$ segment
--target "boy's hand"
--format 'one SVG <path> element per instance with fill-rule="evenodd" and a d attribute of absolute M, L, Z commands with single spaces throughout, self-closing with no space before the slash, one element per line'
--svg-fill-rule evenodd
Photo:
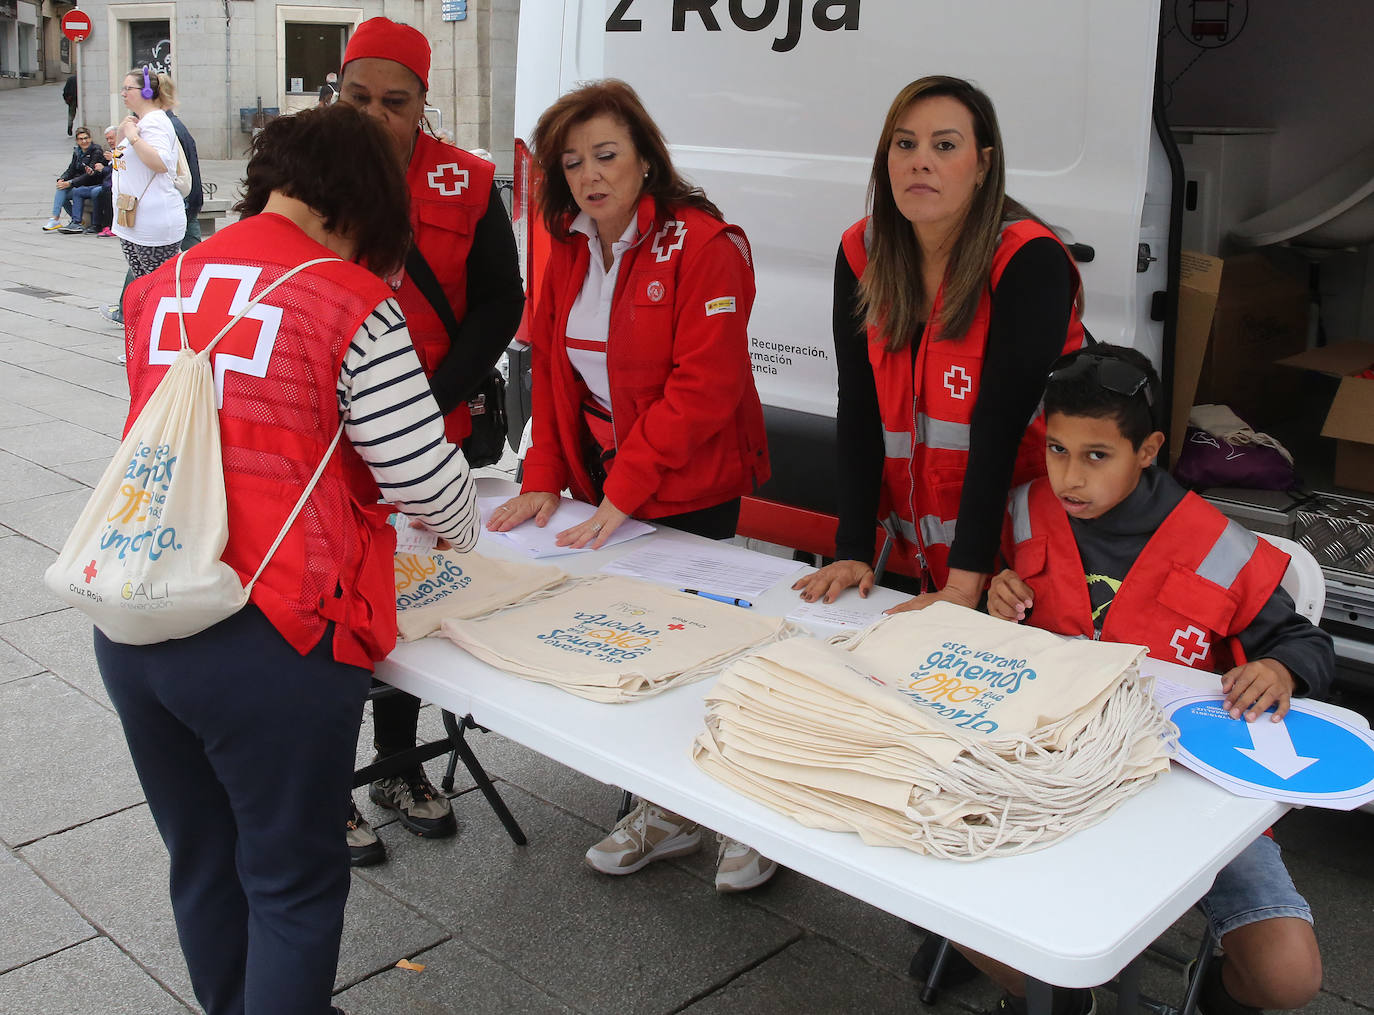
<path fill-rule="evenodd" d="M 1222 678 L 1222 689 L 1225 696 L 1223 706 L 1233 719 L 1243 718 L 1252 723 L 1272 706 L 1276 706 L 1271 722 L 1279 722 L 1289 710 L 1291 697 L 1296 688 L 1294 678 L 1285 666 L 1271 658 L 1265 658 L 1231 669 Z"/>
<path fill-rule="evenodd" d="M 1016 623 L 1024 621 L 1026 614 L 1033 606 L 1034 594 L 1017 573 L 1007 568 L 993 578 L 989 587 L 987 604 L 989 614 L 994 617 Z"/>

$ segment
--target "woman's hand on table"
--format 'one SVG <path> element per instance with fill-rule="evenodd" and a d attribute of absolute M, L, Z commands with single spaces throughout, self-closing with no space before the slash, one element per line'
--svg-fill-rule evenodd
<path fill-rule="evenodd" d="M 895 606 L 884 612 L 890 614 L 923 609 L 937 602 L 948 602 L 970 609 L 976 609 L 988 576 L 984 574 L 951 568 L 948 579 L 944 588 L 936 592 L 922 594 Z"/>
<path fill-rule="evenodd" d="M 556 539 L 557 545 L 579 548 L 601 549 L 614 531 L 630 516 L 614 506 L 608 498 L 604 498 L 595 513 L 587 521 L 571 527 L 559 533 Z"/>
<path fill-rule="evenodd" d="M 558 494 L 547 492 L 530 492 L 520 494 L 494 509 L 487 523 L 488 531 L 502 532 L 509 531 L 532 517 L 536 525 L 542 527 L 546 525 L 558 506 L 559 498 Z"/>
<path fill-rule="evenodd" d="M 858 585 L 860 596 L 866 598 L 874 585 L 875 577 L 874 571 L 867 563 L 856 560 L 840 560 L 831 563 L 811 574 L 800 578 L 791 588 L 800 591 L 802 600 L 814 602 L 821 598 L 826 603 L 832 603 L 845 589 Z"/>

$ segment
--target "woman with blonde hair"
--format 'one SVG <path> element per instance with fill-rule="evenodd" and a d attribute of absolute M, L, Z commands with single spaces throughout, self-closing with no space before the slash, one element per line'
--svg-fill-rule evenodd
<path fill-rule="evenodd" d="M 874 158 L 868 195 L 872 214 L 846 230 L 837 256 L 833 321 L 839 384 L 837 420 L 840 497 L 836 561 L 796 583 L 804 599 L 832 601 L 843 589 L 857 585 L 862 596 L 872 588 L 876 524 L 882 524 L 897 545 L 891 563 L 919 579 L 919 595 L 895 609 L 920 608 L 939 598 L 974 608 L 994 567 L 1009 488 L 1044 473 L 1044 423 L 1036 412 L 1051 362 L 1084 342 L 1077 306 L 1081 285 L 1069 252 L 1051 230 L 1005 193 L 1005 157 L 994 108 L 987 95 L 963 79 L 930 75 L 905 86 L 890 105 Z"/>
<path fill-rule="evenodd" d="M 176 133 L 163 104 L 173 86 L 170 77 L 145 66 L 131 70 L 125 77 L 120 92 L 129 114 L 118 126 L 118 141 L 113 157 L 112 195 L 115 211 L 114 231 L 134 279 L 149 273 L 178 253 L 186 228 L 185 204 L 174 183 L 179 153 Z M 123 305 L 103 308 L 102 315 L 113 322 L 123 324 Z"/>

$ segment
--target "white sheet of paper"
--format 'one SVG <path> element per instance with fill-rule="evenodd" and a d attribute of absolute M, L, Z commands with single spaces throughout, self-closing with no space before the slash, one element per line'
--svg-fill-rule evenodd
<path fill-rule="evenodd" d="M 668 548 L 660 544 L 632 551 L 601 568 L 602 572 L 640 578 L 678 588 L 686 588 L 746 599 L 756 598 L 784 578 L 801 570 L 806 565 L 787 559 L 762 555 L 725 544 L 706 546 L 678 544 Z"/>
<path fill-rule="evenodd" d="M 563 497 L 547 525 L 541 528 L 532 519 L 505 533 L 488 532 L 487 536 L 505 541 L 536 558 L 549 557 L 590 551 L 590 546 L 581 549 L 556 544 L 557 535 L 568 528 L 586 521 L 596 512 L 596 506 Z M 655 526 L 633 518 L 627 518 L 607 539 L 605 546 L 611 546 L 655 531 Z M 478 499 L 484 529 L 493 511 L 507 501 L 507 496 Z"/>
<path fill-rule="evenodd" d="M 1176 683 L 1156 676 L 1153 691 L 1153 697 L 1158 705 L 1167 711 L 1170 704 L 1183 698 L 1199 694 L 1199 688 Z"/>
<path fill-rule="evenodd" d="M 787 614 L 786 619 L 808 626 L 818 626 L 840 629 L 863 628 L 883 617 L 883 608 L 879 603 L 866 601 L 854 593 L 852 597 L 843 593 L 835 603 L 827 604 L 821 601 L 813 603 L 801 602 L 799 606 Z"/>

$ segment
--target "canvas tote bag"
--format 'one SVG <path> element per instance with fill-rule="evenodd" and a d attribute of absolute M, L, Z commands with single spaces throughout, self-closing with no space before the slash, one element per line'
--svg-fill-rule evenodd
<path fill-rule="evenodd" d="M 587 699 L 613 703 L 633 701 L 715 673 L 730 660 L 754 648 L 797 634 L 800 629 L 782 619 L 759 616 L 750 611 L 623 576 L 582 577 L 479 620 L 444 620 L 442 634 L 473 655 L 498 668 L 535 681 L 553 684 Z"/>
<path fill-rule="evenodd" d="M 567 581 L 568 575 L 556 566 L 519 563 L 486 557 L 474 551 L 463 553 L 434 550 L 426 553 L 397 552 L 394 561 L 398 630 L 402 640 L 413 641 L 437 633 L 445 619 L 474 619 Z"/>
<path fill-rule="evenodd" d="M 255 574 L 245 587 L 235 570 L 220 559 L 228 540 L 227 510 L 218 419 L 210 353 L 237 322 L 271 292 L 303 269 L 338 258 L 318 258 L 294 267 L 257 294 L 199 353 L 190 347 L 182 314 L 181 254 L 177 259 L 175 284 L 181 349 L 134 422 L 94 490 L 55 562 L 45 571 L 45 585 L 64 602 L 85 612 L 109 639 L 124 644 L 149 644 L 192 635 L 236 613 L 247 603 L 250 592 L 319 480 L 343 433 L 342 421 L 321 462 Z"/>
<path fill-rule="evenodd" d="M 711 776 L 811 827 L 855 831 L 866 841 L 964 860 L 1040 848 L 1095 822 L 1166 769 L 1175 732 L 1150 697 L 1150 681 L 1138 675 L 1139 646 L 1072 640 L 941 603 L 922 611 L 894 615 L 857 634 L 825 642 L 802 637 L 760 649 L 730 665 L 708 695 L 706 728 L 694 744 L 693 758 Z"/>

